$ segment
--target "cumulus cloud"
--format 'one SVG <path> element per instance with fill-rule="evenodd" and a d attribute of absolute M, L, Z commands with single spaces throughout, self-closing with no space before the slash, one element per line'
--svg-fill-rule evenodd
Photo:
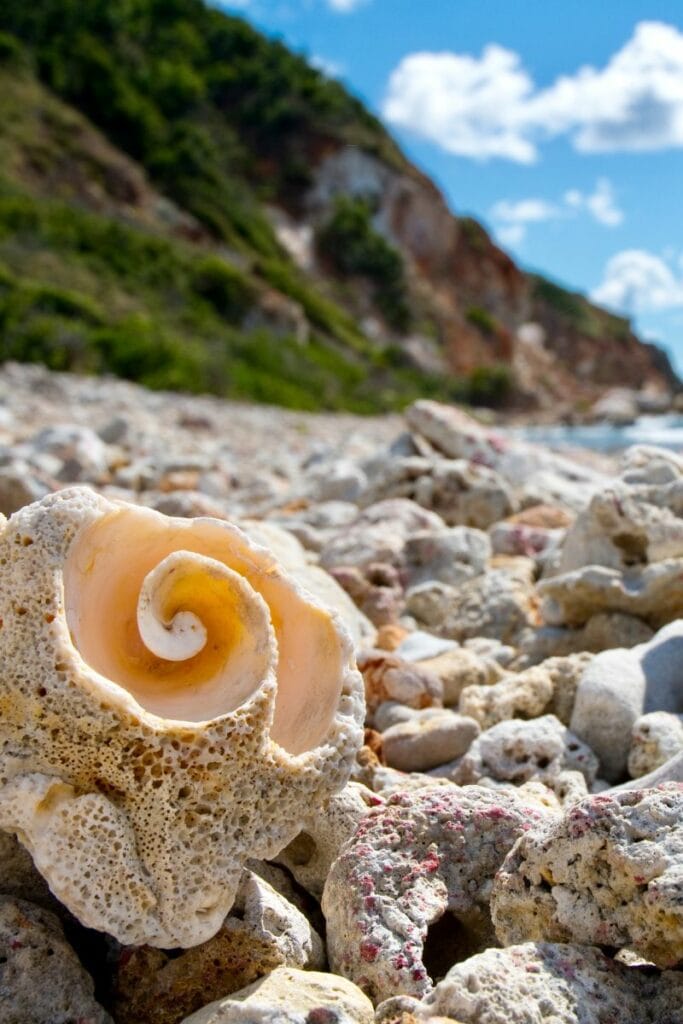
<path fill-rule="evenodd" d="M 565 193 L 564 200 L 565 204 L 572 209 L 588 211 L 598 223 L 610 227 L 620 226 L 624 219 L 624 214 L 618 205 L 613 187 L 610 181 L 604 177 L 597 181 L 594 192 L 586 194 L 576 189 L 569 190 Z"/>
<path fill-rule="evenodd" d="M 528 198 L 516 201 L 500 200 L 491 207 L 489 214 L 498 240 L 505 245 L 517 245 L 524 239 L 529 224 L 574 217 L 581 212 L 586 212 L 602 225 L 614 228 L 623 222 L 624 216 L 623 211 L 618 207 L 613 186 L 607 178 L 601 178 L 597 182 L 593 191 L 588 194 L 576 189 L 566 191 L 560 202 L 552 202 L 539 198 Z"/>
<path fill-rule="evenodd" d="M 630 249 L 617 253 L 606 264 L 602 283 L 590 294 L 594 300 L 617 311 L 631 314 L 647 312 L 656 312 L 683 306 L 683 281 L 663 258 L 644 250 Z"/>
<path fill-rule="evenodd" d="M 453 153 L 481 159 L 503 157 L 523 163 L 531 163 L 535 157 L 535 148 L 525 137 L 517 115 L 531 99 L 534 83 L 522 67 L 518 55 L 497 45 L 488 45 L 479 58 L 451 53 L 416 53 L 405 57 L 392 74 L 383 108 L 384 117 L 395 125 L 415 130 Z"/>
<path fill-rule="evenodd" d="M 567 134 L 576 149 L 583 152 L 633 151 L 683 147 L 683 32 L 662 22 L 644 21 L 636 25 L 631 39 L 601 68 L 586 66 L 559 78 L 546 89 L 538 89 L 516 53 L 494 44 L 486 46 L 479 57 L 448 52 L 420 52 L 406 56 L 391 75 L 383 107 L 384 116 L 394 125 L 415 131 L 450 152 L 482 160 L 498 157 L 529 164 L 537 158 L 539 144 L 545 139 Z"/>

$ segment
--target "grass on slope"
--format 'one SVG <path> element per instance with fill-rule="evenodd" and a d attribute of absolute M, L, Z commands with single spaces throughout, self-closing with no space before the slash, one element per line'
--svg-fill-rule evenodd
<path fill-rule="evenodd" d="M 238 324 L 260 283 L 214 255 L 78 209 L 68 204 L 35 198 L 7 185 L 0 187 L 0 358 L 42 362 L 54 369 L 96 373 L 109 372 L 155 387 L 208 392 L 304 409 L 346 409 L 367 413 L 399 407 L 421 394 L 458 398 L 468 397 L 467 382 L 446 383 L 394 364 L 397 356 L 357 344 L 355 352 L 315 333 L 307 344 L 264 330 L 244 332 Z"/>

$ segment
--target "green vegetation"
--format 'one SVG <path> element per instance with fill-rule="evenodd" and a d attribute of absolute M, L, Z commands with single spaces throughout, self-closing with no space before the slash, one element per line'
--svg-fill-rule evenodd
<path fill-rule="evenodd" d="M 257 277 L 247 275 L 216 256 L 186 244 L 145 233 L 133 227 L 54 201 L 36 199 L 8 185 L 0 186 L 0 358 L 42 362 L 54 369 L 93 373 L 110 372 L 156 388 L 214 392 L 230 397 L 276 403 L 298 409 L 347 409 L 363 413 L 397 408 L 422 395 L 462 401 L 481 392 L 477 381 L 447 381 L 421 373 L 371 347 L 341 310 L 293 278 L 280 284 L 298 292 L 312 320 L 324 325 L 328 337 L 315 334 L 308 344 L 264 330 L 244 332 L 238 322 L 262 288 Z"/>
<path fill-rule="evenodd" d="M 40 361 L 55 369 L 120 375 L 156 388 L 201 391 L 307 409 L 347 409 L 363 413 L 399 408 L 418 396 L 491 402 L 504 400 L 505 387 L 491 370 L 480 370 L 464 381 L 417 371 L 399 345 L 381 349 L 366 338 L 353 316 L 292 263 L 278 242 L 262 204 L 272 199 L 294 210 L 309 179 L 309 148 L 332 142 L 353 143 L 401 170 L 405 159 L 379 123 L 343 87 L 243 22 L 193 0 L 5 0 L 0 5 L 0 359 Z M 340 275 L 361 275 L 370 283 L 378 307 L 398 333 L 409 326 L 410 317 L 402 258 L 374 228 L 368 204 L 342 198 L 320 236 L 319 245 Z M 290 336 L 272 308 L 272 289 L 298 305 L 311 329 L 308 342 Z M 158 213 L 158 198 L 139 171 L 105 143 L 89 122 L 143 167 L 151 183 L 178 205 L 174 213 Z M 201 223 L 202 231 L 177 229 L 185 210 Z"/>
<path fill-rule="evenodd" d="M 534 299 L 548 306 L 569 323 L 576 331 L 593 338 L 609 336 L 618 340 L 627 340 L 632 330 L 628 319 L 620 317 L 592 304 L 581 294 L 572 292 L 541 276 L 533 275 L 532 280 Z"/>
<path fill-rule="evenodd" d="M 402 167 L 403 157 L 377 120 L 338 83 L 330 80 L 284 46 L 264 37 L 241 20 L 211 8 L 197 0 L 38 0 L 4 0 L 0 7 L 0 30 L 20 38 L 30 50 L 38 74 L 49 87 L 88 116 L 118 146 L 141 162 L 160 187 L 224 241 L 272 258 L 280 251 L 271 229 L 257 201 L 267 193 L 286 200 L 305 184 L 309 165 L 302 140 L 329 137 L 355 143 Z"/>
<path fill-rule="evenodd" d="M 466 320 L 484 334 L 490 336 L 495 334 L 497 329 L 497 322 L 493 315 L 482 307 L 476 306 L 471 306 L 466 311 L 465 316 Z"/>
<path fill-rule="evenodd" d="M 410 311 L 407 299 L 407 289 L 402 256 L 373 228 L 371 205 L 366 199 L 341 196 L 336 200 L 332 216 L 328 222 L 318 233 L 317 244 L 320 253 L 338 273 L 363 276 L 373 284 L 376 303 L 390 325 L 401 332 L 407 330 L 410 324 Z"/>

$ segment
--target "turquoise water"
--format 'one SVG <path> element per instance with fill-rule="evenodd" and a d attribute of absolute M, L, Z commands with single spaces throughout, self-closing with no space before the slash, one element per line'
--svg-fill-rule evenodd
<path fill-rule="evenodd" d="M 586 426 L 563 426 L 514 428 L 511 433 L 515 436 L 553 447 L 562 447 L 579 446 L 603 452 L 613 452 L 635 444 L 657 445 L 683 453 L 683 415 L 677 414 L 655 416 L 642 416 L 632 425 L 625 427 L 618 427 L 603 423 Z"/>

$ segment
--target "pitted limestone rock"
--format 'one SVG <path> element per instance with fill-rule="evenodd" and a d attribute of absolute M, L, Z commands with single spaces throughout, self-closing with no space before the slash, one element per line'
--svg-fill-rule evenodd
<path fill-rule="evenodd" d="M 548 659 L 541 664 L 507 676 L 490 686 L 468 686 L 461 694 L 459 708 L 460 712 L 476 719 L 483 729 L 488 729 L 500 722 L 515 718 L 535 718 L 545 714 L 553 714 L 565 725 L 569 724 L 573 708 L 577 686 L 582 673 L 591 660 L 591 656 L 587 654 L 576 654 L 568 656 Z"/>
<path fill-rule="evenodd" d="M 461 641 L 476 637 L 486 637 L 514 644 L 525 629 L 537 623 L 537 616 L 535 598 L 528 582 L 517 575 L 500 568 L 491 570 L 463 583 L 457 588 L 438 582 L 425 583 L 412 589 L 407 596 L 407 609 L 417 620 L 441 636 Z"/>
<path fill-rule="evenodd" d="M 683 716 L 664 711 L 655 711 L 638 718 L 633 726 L 630 751 L 628 757 L 628 772 L 632 778 L 637 779 L 662 766 L 671 758 L 683 751 Z"/>
<path fill-rule="evenodd" d="M 504 944 L 543 940 L 595 944 L 633 950 L 662 967 L 673 967 L 683 959 L 683 785 L 672 783 L 653 790 L 628 790 L 589 797 L 569 809 L 564 816 L 524 835 L 508 855 L 495 880 L 491 908 L 497 935 Z"/>
<path fill-rule="evenodd" d="M 404 997 L 390 999 L 378 1007 L 375 1024 L 542 1024 L 681 1024 L 683 1017 L 680 1007 L 683 996 L 683 978 L 676 972 L 657 973 L 629 967 L 611 959 L 594 947 L 565 944 L 528 943 L 501 949 L 491 949 L 455 966 L 422 1002 Z"/>
<path fill-rule="evenodd" d="M 427 531 L 438 533 L 446 529 L 445 523 L 439 516 L 406 499 L 392 499 L 380 502 L 365 509 L 320 551 L 320 565 L 327 570 L 340 566 L 352 566 L 364 568 L 372 563 L 386 563 L 400 568 L 405 562 L 405 546 L 409 537 L 415 533 Z"/>
<path fill-rule="evenodd" d="M 604 613 L 622 613 L 644 621 L 655 629 L 683 615 L 683 589 L 680 584 L 683 567 L 683 558 L 671 558 L 654 564 L 622 570 L 592 565 L 542 580 L 536 586 L 545 623 L 552 626 L 566 625 L 576 627 L 583 625 L 596 615 Z"/>
<path fill-rule="evenodd" d="M 456 647 L 420 662 L 421 667 L 432 673 L 441 681 L 443 688 L 443 701 L 445 706 L 457 707 L 462 693 L 466 687 L 475 686 L 489 687 L 500 680 L 504 674 L 502 667 L 493 657 L 480 655 L 464 647 Z"/>
<path fill-rule="evenodd" d="M 394 794 L 383 806 L 368 813 L 333 865 L 326 883 L 322 903 L 327 922 L 328 955 L 333 970 L 353 980 L 376 1001 L 401 992 L 422 996 L 431 989 L 431 980 L 422 958 L 429 926 L 449 914 L 453 961 L 491 943 L 488 901 L 493 876 L 517 837 L 544 820 L 549 812 L 510 793 L 494 793 L 476 786 L 461 790 L 451 784 L 433 785 Z"/>
<path fill-rule="evenodd" d="M 496 780 L 520 783 L 536 779 L 548 784 L 564 771 L 578 771 L 583 775 L 588 786 L 594 782 L 598 765 L 597 759 L 591 750 L 575 736 L 553 715 L 546 715 L 529 721 L 513 720 L 502 722 L 488 729 L 475 739 L 467 754 L 461 758 L 450 777 L 459 785 L 473 784 L 486 777 Z"/>

